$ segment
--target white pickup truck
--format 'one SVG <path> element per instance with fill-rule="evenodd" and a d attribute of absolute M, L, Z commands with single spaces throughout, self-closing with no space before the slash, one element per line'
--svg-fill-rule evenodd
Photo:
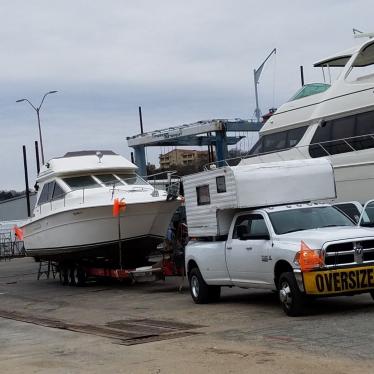
<path fill-rule="evenodd" d="M 282 307 L 288 316 L 297 316 L 304 312 L 304 302 L 309 297 L 347 295 L 368 292 L 374 297 L 374 228 L 359 227 L 342 212 L 327 204 L 305 203 L 270 207 L 236 213 L 232 221 L 228 234 L 223 237 L 208 237 L 192 239 L 186 247 L 186 267 L 192 297 L 195 303 L 205 303 L 216 300 L 220 297 L 220 291 L 222 286 L 277 290 Z"/>

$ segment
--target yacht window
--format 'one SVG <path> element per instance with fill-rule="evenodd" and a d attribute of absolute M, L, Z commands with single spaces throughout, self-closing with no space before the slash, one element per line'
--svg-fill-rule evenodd
<path fill-rule="evenodd" d="M 350 70 L 346 78 L 350 82 L 359 82 L 363 81 L 368 80 L 372 82 L 374 77 L 374 43 L 369 45 L 359 53 Z"/>
<path fill-rule="evenodd" d="M 124 182 L 128 185 L 147 185 L 147 182 L 145 181 L 139 176 L 135 174 L 117 174 L 118 177 Z"/>
<path fill-rule="evenodd" d="M 65 191 L 61 188 L 59 184 L 55 182 L 53 191 L 52 200 L 56 200 L 61 198 L 65 195 Z"/>
<path fill-rule="evenodd" d="M 273 152 L 291 148 L 297 145 L 305 133 L 308 126 L 305 126 L 293 129 L 262 136 L 254 146 L 249 154 L 253 155 L 270 152 Z"/>
<path fill-rule="evenodd" d="M 63 178 L 63 181 L 73 190 L 88 188 L 93 188 L 102 187 L 90 176 L 76 176 L 78 177 L 73 177 Z"/>
<path fill-rule="evenodd" d="M 311 84 L 307 84 L 305 85 L 299 90 L 296 93 L 289 101 L 292 101 L 306 97 L 321 93 L 326 91 L 330 86 L 329 84 L 321 83 L 313 83 Z"/>
<path fill-rule="evenodd" d="M 286 148 L 287 136 L 286 132 L 277 132 L 264 137 L 263 142 L 263 150 L 264 152 L 268 152 L 280 150 Z"/>
<path fill-rule="evenodd" d="M 309 150 L 311 157 L 319 157 L 349 152 L 357 150 L 369 149 L 374 147 L 374 138 L 370 135 L 374 133 L 374 111 L 329 121 L 326 121 L 323 125 L 318 127 L 313 137 Z"/>
<path fill-rule="evenodd" d="M 299 142 L 305 133 L 307 128 L 307 126 L 303 126 L 305 127 L 301 127 L 297 128 L 287 131 L 287 146 L 288 148 L 296 146 Z"/>
<path fill-rule="evenodd" d="M 95 175 L 95 177 L 99 179 L 105 186 L 109 186 L 111 187 L 114 185 L 121 184 L 121 182 L 112 174 L 103 174 L 101 175 Z"/>

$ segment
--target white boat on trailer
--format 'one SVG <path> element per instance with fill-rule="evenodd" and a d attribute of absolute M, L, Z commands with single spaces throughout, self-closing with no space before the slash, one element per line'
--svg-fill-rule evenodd
<path fill-rule="evenodd" d="M 180 202 L 177 198 L 170 199 L 166 191 L 158 190 L 141 177 L 136 174 L 137 167 L 123 157 L 111 151 L 83 151 L 79 152 L 69 152 L 62 157 L 50 159 L 42 168 L 37 179 L 38 191 L 37 202 L 31 218 L 23 225 L 24 243 L 27 255 L 47 260 L 60 261 L 72 261 L 83 258 L 102 258 L 104 262 L 110 259 L 118 266 L 119 260 L 118 242 L 121 238 L 122 254 L 122 262 L 127 267 L 144 266 L 146 258 L 164 239 L 170 221 Z M 115 198 L 126 202 L 126 210 L 120 214 L 119 223 L 112 213 Z"/>

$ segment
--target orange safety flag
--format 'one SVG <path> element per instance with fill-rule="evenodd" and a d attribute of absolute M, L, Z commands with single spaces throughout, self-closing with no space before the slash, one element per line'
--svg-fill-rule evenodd
<path fill-rule="evenodd" d="M 114 199 L 113 208 L 113 216 L 115 217 L 119 215 L 121 208 L 124 211 L 126 207 L 126 203 L 124 199 L 122 200 L 120 200 L 117 198 Z"/>
<path fill-rule="evenodd" d="M 22 241 L 24 236 L 23 231 L 23 230 L 15 225 L 13 229 L 15 233 L 15 235 L 17 239 Z"/>
<path fill-rule="evenodd" d="M 314 250 L 309 248 L 307 244 L 303 241 L 301 241 L 301 246 L 300 250 L 296 255 L 295 260 L 297 260 L 298 261 L 302 272 L 307 272 L 320 267 L 321 266 L 323 266 L 323 259 L 319 250 Z"/>

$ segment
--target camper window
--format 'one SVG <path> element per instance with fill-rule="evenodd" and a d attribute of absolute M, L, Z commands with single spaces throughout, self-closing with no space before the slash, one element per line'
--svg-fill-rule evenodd
<path fill-rule="evenodd" d="M 200 205 L 206 205 L 210 204 L 210 198 L 209 185 L 205 185 L 197 187 L 196 186 L 197 204 Z"/>
<path fill-rule="evenodd" d="M 225 176 L 217 176 L 216 179 L 217 193 L 222 193 L 226 192 L 226 187 Z"/>

